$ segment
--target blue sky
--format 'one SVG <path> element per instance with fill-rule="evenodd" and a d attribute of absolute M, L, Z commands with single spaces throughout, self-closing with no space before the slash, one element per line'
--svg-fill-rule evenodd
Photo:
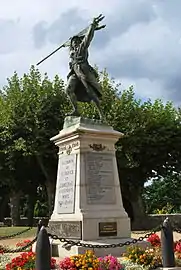
<path fill-rule="evenodd" d="M 180 17 L 181 4 L 181 0 L 98 0 L 70 0 L 66 1 L 60 0 L 15 0 L 1 0 L 0 17 L 0 33 L 1 37 L 0 48 L 0 86 L 6 84 L 6 78 L 11 76 L 16 69 L 21 76 L 24 72 L 28 72 L 30 66 L 37 63 L 40 59 L 51 52 L 70 36 L 88 25 L 93 17 L 103 13 L 105 16 L 106 29 L 96 33 L 95 38 L 90 49 L 90 62 L 92 65 L 97 64 L 100 69 L 107 68 L 109 74 L 122 84 L 123 89 L 134 84 L 136 95 L 142 98 L 160 98 L 164 100 L 173 100 L 176 105 L 180 105 L 181 99 L 181 15 Z M 49 59 L 39 66 L 40 72 L 48 72 L 51 78 L 56 74 L 60 74 L 64 79 L 68 71 L 68 50 L 62 49 Z"/>

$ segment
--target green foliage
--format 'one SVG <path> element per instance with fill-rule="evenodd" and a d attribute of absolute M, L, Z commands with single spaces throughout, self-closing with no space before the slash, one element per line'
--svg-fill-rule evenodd
<path fill-rule="evenodd" d="M 23 181 L 28 181 L 27 177 L 32 178 L 34 182 L 38 175 L 41 177 L 39 172 L 37 176 L 37 169 L 36 161 L 37 157 L 45 160 L 50 157 L 54 157 L 54 163 L 56 162 L 54 146 L 50 143 L 49 139 L 58 132 L 58 130 L 62 127 L 66 109 L 68 110 L 68 103 L 65 95 L 63 91 L 64 83 L 56 76 L 51 83 L 46 73 L 42 79 L 40 72 L 32 66 L 29 74 L 25 74 L 20 79 L 15 71 L 14 75 L 9 80 L 7 85 L 3 90 L 1 94 L 0 105 L 0 139 L 1 137 L 0 143 L 1 147 L 0 156 L 2 166 L 1 169 L 4 176 L 4 183 L 7 178 L 13 188 L 20 188 Z M 31 171 L 33 166 L 35 171 Z M 50 165 L 52 162 L 50 158 Z"/>
<path fill-rule="evenodd" d="M 166 176 L 168 177 L 162 178 L 154 179 L 151 185 L 147 186 L 144 191 L 143 196 L 145 202 L 146 208 L 147 213 L 163 214 L 170 213 L 180 212 L 181 208 L 181 178 L 180 174 L 173 173 L 173 174 Z"/>
<path fill-rule="evenodd" d="M 155 214 L 168 214 L 175 213 L 174 208 L 174 206 L 169 204 L 168 202 L 166 205 L 167 206 L 165 206 L 161 209 L 156 209 L 152 212 Z M 177 214 L 179 211 L 176 211 Z"/>
<path fill-rule="evenodd" d="M 48 213 L 48 204 L 46 203 L 42 203 L 38 200 L 37 200 L 35 205 L 34 212 L 34 217 L 46 217 Z"/>
<path fill-rule="evenodd" d="M 46 191 L 44 186 L 40 186 L 38 189 L 37 196 L 37 200 L 34 207 L 34 217 L 45 217 L 47 216 L 49 211 L 48 206 L 49 208 L 48 204 L 48 200 Z"/>
<path fill-rule="evenodd" d="M 131 87 L 128 91 L 124 91 L 116 106 L 116 117 L 113 118 L 113 125 L 118 131 L 123 131 L 125 135 L 118 143 L 118 164 L 122 178 L 123 188 L 128 197 L 132 196 L 136 197 L 136 189 L 142 191 L 145 182 L 149 179 L 156 176 L 164 176 L 173 171 L 179 172 L 181 168 L 180 164 L 181 158 L 181 142 L 180 144 L 181 126 L 178 117 L 177 111 L 170 102 L 165 105 L 159 100 L 152 103 L 149 101 L 142 103 L 138 100 L 135 99 L 133 90 Z"/>

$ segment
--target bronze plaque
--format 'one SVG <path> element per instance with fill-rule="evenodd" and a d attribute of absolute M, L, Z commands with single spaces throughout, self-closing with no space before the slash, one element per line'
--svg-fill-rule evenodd
<path fill-rule="evenodd" d="M 102 236 L 117 236 L 117 222 L 102 222 L 100 223 L 99 224 L 99 234 L 100 238 Z"/>

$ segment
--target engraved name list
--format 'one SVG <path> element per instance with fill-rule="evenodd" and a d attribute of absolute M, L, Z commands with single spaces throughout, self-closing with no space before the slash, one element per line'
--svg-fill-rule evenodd
<path fill-rule="evenodd" d="M 76 154 L 71 154 L 73 155 L 64 156 L 60 158 L 59 163 L 59 167 L 58 186 L 58 206 L 57 213 L 59 214 L 63 214 L 74 213 L 75 195 L 75 190 L 76 170 Z"/>
<path fill-rule="evenodd" d="M 87 195 L 87 203 L 90 204 L 115 204 L 116 202 L 116 197 L 115 192 L 114 181 L 113 176 L 114 178 L 113 165 L 113 159 L 112 155 L 105 154 L 101 153 L 102 154 L 92 153 L 87 153 L 86 156 L 86 183 L 87 189 L 86 187 Z"/>

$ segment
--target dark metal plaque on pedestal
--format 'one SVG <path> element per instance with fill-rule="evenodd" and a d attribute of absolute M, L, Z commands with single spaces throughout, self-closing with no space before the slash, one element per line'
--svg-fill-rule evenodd
<path fill-rule="evenodd" d="M 100 223 L 99 224 L 99 234 L 100 238 L 102 236 L 117 236 L 117 222 L 102 222 Z"/>
<path fill-rule="evenodd" d="M 82 238 L 82 222 L 80 221 L 50 221 L 49 224 L 49 229 L 48 231 L 52 234 L 54 234 L 58 236 L 59 237 L 65 238 L 76 239 L 81 240 Z"/>

